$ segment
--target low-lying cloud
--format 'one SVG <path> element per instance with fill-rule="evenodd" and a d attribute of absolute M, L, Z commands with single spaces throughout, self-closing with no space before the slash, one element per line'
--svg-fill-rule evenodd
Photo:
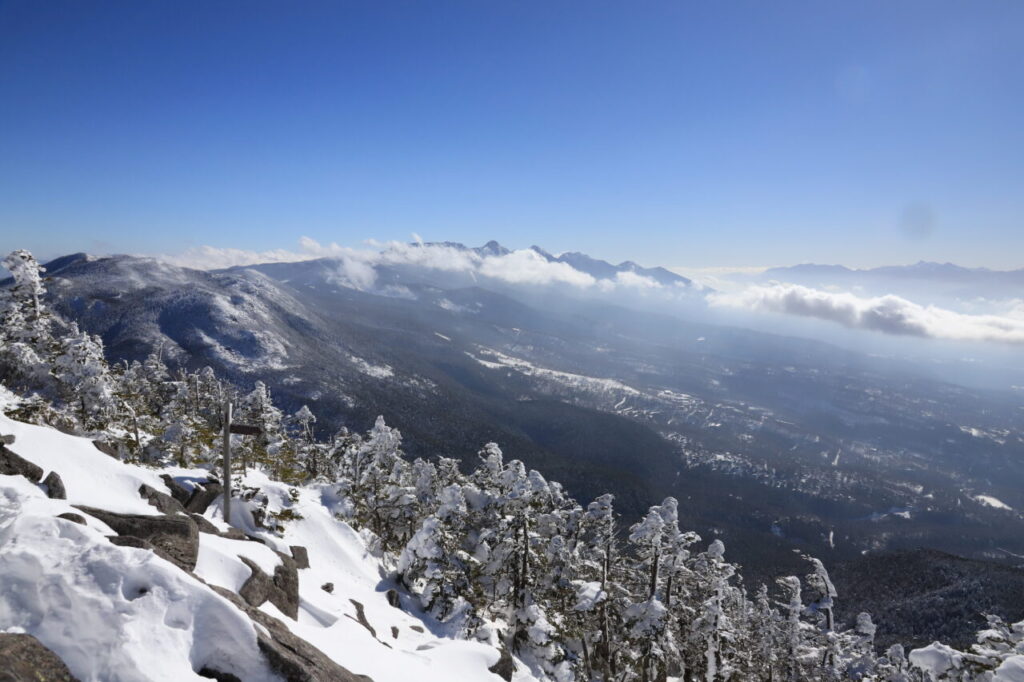
<path fill-rule="evenodd" d="M 369 248 L 356 249 L 332 243 L 324 245 L 308 237 L 301 237 L 298 250 L 249 251 L 238 249 L 205 246 L 189 249 L 179 255 L 163 256 L 164 260 L 180 266 L 208 270 L 273 262 L 295 262 L 321 258 L 331 258 L 339 261 L 339 282 L 364 290 L 373 289 L 376 276 L 374 269 L 378 266 L 409 266 L 489 278 L 512 284 L 539 285 L 565 285 L 582 290 L 593 289 L 604 292 L 618 290 L 673 290 L 648 277 L 629 272 L 620 272 L 615 279 L 599 279 L 566 263 L 550 261 L 532 249 L 523 249 L 501 254 L 485 254 L 446 244 L 425 244 L 417 238 L 416 243 L 390 242 L 368 242 Z"/>
<path fill-rule="evenodd" d="M 923 306 L 898 296 L 863 297 L 850 293 L 839 293 L 790 284 L 772 283 L 767 285 L 752 286 L 737 292 L 710 294 L 707 298 L 709 305 L 816 318 L 837 323 L 850 328 L 870 330 L 890 334 L 967 341 L 990 341 L 1024 345 L 1024 319 L 1014 316 L 964 314 L 930 305 Z"/>

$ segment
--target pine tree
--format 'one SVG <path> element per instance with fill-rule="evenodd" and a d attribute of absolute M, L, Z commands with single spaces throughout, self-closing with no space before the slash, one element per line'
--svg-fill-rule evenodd
<path fill-rule="evenodd" d="M 15 284 L 0 294 L 0 380 L 9 386 L 19 388 L 24 392 L 32 390 L 45 392 L 51 388 L 50 374 L 54 356 L 58 348 L 54 333 L 54 319 L 44 302 L 45 290 L 42 274 L 45 270 L 27 250 L 16 250 L 7 255 L 1 263 L 11 272 Z"/>
<path fill-rule="evenodd" d="M 73 409 L 80 424 L 89 431 L 105 428 L 116 411 L 114 382 L 104 357 L 102 340 L 80 331 L 73 322 L 70 331 L 59 343 L 59 348 L 53 362 L 53 372 L 58 382 L 59 392 L 63 401 Z"/>

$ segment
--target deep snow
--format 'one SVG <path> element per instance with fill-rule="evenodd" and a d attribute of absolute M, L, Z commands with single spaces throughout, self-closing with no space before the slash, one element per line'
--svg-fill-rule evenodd
<path fill-rule="evenodd" d="M 16 435 L 12 451 L 63 478 L 69 500 L 48 500 L 40 486 L 18 476 L 0 476 L 0 631 L 29 632 L 57 653 L 79 679 L 112 682 L 144 680 L 203 680 L 195 672 L 208 665 L 242 672 L 247 681 L 277 680 L 256 648 L 256 627 L 246 615 L 206 585 L 147 550 L 115 546 L 104 538 L 114 532 L 90 516 L 87 527 L 56 517 L 78 503 L 124 513 L 157 514 L 136 492 L 142 483 L 169 493 L 159 474 L 166 473 L 183 482 L 205 478 L 206 471 L 174 468 L 159 470 L 122 463 L 100 452 L 88 439 L 67 435 L 50 428 L 18 423 L 0 414 L 0 433 Z M 260 607 L 353 673 L 367 675 L 377 682 L 500 681 L 488 668 L 498 662 L 499 652 L 487 644 L 447 638 L 442 625 L 417 615 L 413 600 L 403 596 L 403 611 L 389 605 L 385 592 L 394 586 L 360 534 L 333 514 L 340 503 L 327 485 L 301 488 L 294 503 L 286 485 L 271 481 L 259 472 L 250 472 L 244 484 L 259 487 L 269 496 L 271 511 L 290 505 L 303 519 L 287 522 L 282 536 L 255 527 L 248 505 L 235 502 L 232 524 L 286 554 L 292 544 L 307 547 L 311 568 L 300 570 L 300 606 L 297 622 L 283 615 L 269 602 Z M 200 549 L 195 574 L 205 582 L 238 591 L 251 572 L 238 557 L 246 556 L 270 575 L 281 559 L 265 545 L 200 533 Z M 225 528 L 219 499 L 204 514 L 218 527 Z M 356 602 L 363 606 L 364 617 L 376 634 L 359 623 Z M 516 680 L 534 679 L 523 665 Z M 320 589 L 328 581 L 334 584 L 333 594 Z"/>

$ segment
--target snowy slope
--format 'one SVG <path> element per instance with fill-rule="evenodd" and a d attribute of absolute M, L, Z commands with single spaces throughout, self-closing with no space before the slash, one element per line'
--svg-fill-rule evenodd
<path fill-rule="evenodd" d="M 0 477 L 0 632 L 29 632 L 59 655 L 80 680 L 202 680 L 196 672 L 209 664 L 255 681 L 278 679 L 257 650 L 256 625 L 238 608 L 204 583 L 238 591 L 252 573 L 239 557 L 245 556 L 270 575 L 282 560 L 270 547 L 287 554 L 293 544 L 307 548 L 311 567 L 299 570 L 299 614 L 296 622 L 268 602 L 260 607 L 345 668 L 379 682 L 417 680 L 500 680 L 487 669 L 498 661 L 499 653 L 487 644 L 448 639 L 438 625 L 417 617 L 411 599 L 402 595 L 404 611 L 389 605 L 385 591 L 395 586 L 382 577 L 386 573 L 355 530 L 335 518 L 332 509 L 338 503 L 326 487 L 300 488 L 296 502 L 288 487 L 251 472 L 245 485 L 259 486 L 270 497 L 270 510 L 290 506 L 304 518 L 288 522 L 282 536 L 256 528 L 245 504 L 236 504 L 232 524 L 266 541 L 268 545 L 202 533 L 194 577 L 148 550 L 116 546 L 103 537 L 114 533 L 103 523 L 89 516 L 86 527 L 58 517 L 77 503 L 135 515 L 158 512 L 136 493 L 142 483 L 167 492 L 159 474 L 168 473 L 181 482 L 205 477 L 206 471 L 174 469 L 160 471 L 122 463 L 103 454 L 87 439 L 70 436 L 49 428 L 18 423 L 0 414 L 0 434 L 15 434 L 11 450 L 48 471 L 58 471 L 67 487 L 68 500 L 49 500 L 39 486 L 18 475 Z M 224 528 L 218 499 L 204 515 L 218 527 Z M 320 588 L 328 581 L 335 586 L 332 594 Z M 516 679 L 531 679 L 526 672 Z"/>

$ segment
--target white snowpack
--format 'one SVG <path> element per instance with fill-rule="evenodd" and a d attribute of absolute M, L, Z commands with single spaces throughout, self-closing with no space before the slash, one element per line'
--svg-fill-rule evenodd
<path fill-rule="evenodd" d="M 995 672 L 994 678 L 995 682 L 1024 682 L 1024 654 L 1011 657 L 1004 661 Z"/>
<path fill-rule="evenodd" d="M 66 487 L 68 502 L 100 508 L 119 513 L 158 515 L 159 511 L 138 495 L 138 488 L 144 483 L 165 494 L 170 492 L 155 470 L 131 466 L 102 453 L 86 438 L 71 437 L 51 428 L 17 422 L 0 413 L 0 434 L 13 434 L 17 440 L 8 449 L 44 469 L 44 476 L 50 471 L 57 471 Z"/>
<path fill-rule="evenodd" d="M 17 436 L 12 450 L 48 471 L 57 470 L 67 487 L 68 501 L 48 500 L 40 487 L 17 475 L 0 477 L 0 631 L 31 633 L 56 653 L 83 682 L 114 682 L 203 680 L 194 671 L 218 664 L 250 682 L 277 680 L 258 651 L 254 626 L 246 615 L 207 586 L 147 550 L 115 546 L 103 536 L 114 534 L 106 525 L 88 516 L 86 526 L 55 517 L 80 503 L 122 513 L 152 514 L 157 512 L 136 492 L 142 483 L 169 493 L 159 475 L 166 472 L 186 485 L 205 477 L 204 471 L 170 468 L 161 471 L 122 463 L 98 451 L 89 440 L 0 417 L 0 432 Z M 249 472 L 244 484 L 260 487 L 269 497 L 268 512 L 291 506 L 303 519 L 286 522 L 283 536 L 255 527 L 250 504 L 236 500 L 232 507 L 232 525 L 267 542 L 234 541 L 201 532 L 196 575 L 211 584 L 237 591 L 250 575 L 238 556 L 248 557 L 270 576 L 281 560 L 270 548 L 288 554 L 291 544 L 307 547 L 311 568 L 299 570 L 300 602 L 298 621 L 291 620 L 268 603 L 260 607 L 351 672 L 367 675 L 377 682 L 446 682 L 450 680 L 497 682 L 501 679 L 487 670 L 498 661 L 499 651 L 487 644 L 456 639 L 405 597 L 402 611 L 387 604 L 386 591 L 395 586 L 356 530 L 334 516 L 339 501 L 330 486 L 299 487 L 298 501 L 293 502 L 289 486 L 271 481 L 261 472 Z M 204 514 L 217 527 L 225 530 L 220 497 Z M 362 604 L 373 635 L 359 622 L 355 602 Z M 522 664 L 514 679 L 518 682 L 535 679 Z M 328 581 L 335 586 L 332 594 L 320 588 Z"/>
<path fill-rule="evenodd" d="M 204 681 L 195 671 L 207 666 L 232 671 L 253 682 L 268 682 L 280 679 L 270 671 L 257 647 L 256 633 L 250 619 L 224 598 L 149 550 L 115 546 L 96 530 L 55 516 L 70 509 L 66 502 L 49 500 L 38 487 L 21 476 L 0 476 L 0 627 L 0 631 L 30 633 L 58 655 L 82 682 Z"/>

